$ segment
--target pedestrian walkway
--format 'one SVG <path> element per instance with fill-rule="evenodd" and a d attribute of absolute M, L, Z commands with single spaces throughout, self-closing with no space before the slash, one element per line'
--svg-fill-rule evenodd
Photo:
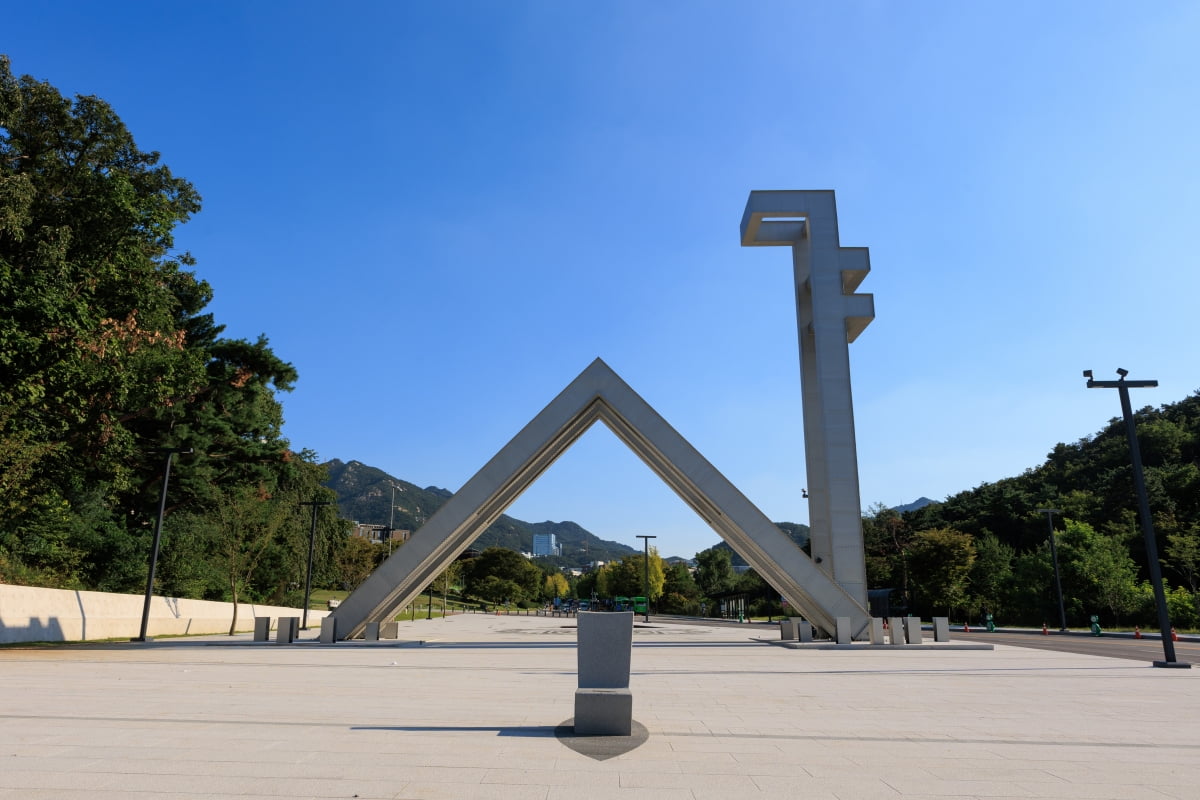
<path fill-rule="evenodd" d="M 126 798 L 401 798 L 433 800 L 720 800 L 791 798 L 853 800 L 955 798 L 1088 798 L 1092 800 L 1196 800 L 1200 789 L 1200 670 L 1165 670 L 1130 661 L 1001 646 L 993 650 L 794 650 L 753 641 L 742 627 L 636 623 L 632 658 L 635 736 L 600 741 L 570 735 L 576 677 L 574 619 L 468 615 L 400 623 L 400 642 L 277 645 L 250 642 L 246 636 L 30 649 L 0 648 L 0 798 L 79 800 Z"/>

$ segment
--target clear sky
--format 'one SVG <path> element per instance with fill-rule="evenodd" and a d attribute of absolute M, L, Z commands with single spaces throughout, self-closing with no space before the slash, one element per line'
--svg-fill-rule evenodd
<path fill-rule="evenodd" d="M 3 11 L 0 44 L 16 71 L 110 101 L 140 143 L 199 188 L 205 207 L 177 236 L 217 295 L 211 309 L 233 337 L 265 335 L 301 377 L 284 402 L 288 438 L 324 458 L 357 459 L 415 483 L 457 489 L 598 355 L 773 520 L 807 522 L 793 286 L 787 249 L 739 247 L 738 224 L 750 189 L 836 189 L 842 245 L 870 247 L 873 271 L 858 291 L 874 293 L 877 318 L 850 349 L 864 507 L 945 496 L 1040 465 L 1054 445 L 1091 435 L 1120 413 L 1116 392 L 1085 389 L 1081 369 L 1161 381 L 1134 394 L 1136 406 L 1172 403 L 1199 389 L 1196 245 L 1200 207 L 1200 3 L 648 2 L 110 2 L 16 3 Z M 719 539 L 604 428 L 593 429 L 509 510 L 521 520 L 574 520 L 598 535 L 636 545 L 635 534 L 654 534 L 663 554 L 690 555 Z"/>

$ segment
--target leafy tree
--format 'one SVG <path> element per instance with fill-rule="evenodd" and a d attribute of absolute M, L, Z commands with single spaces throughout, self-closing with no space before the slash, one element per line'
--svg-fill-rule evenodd
<path fill-rule="evenodd" d="M 1060 567 L 1063 574 L 1064 594 L 1069 586 L 1078 613 L 1082 615 L 1108 610 L 1116 623 L 1122 616 L 1137 606 L 1137 567 L 1129 555 L 1128 544 L 1119 537 L 1101 534 L 1088 524 L 1068 519 L 1060 539 Z"/>
<path fill-rule="evenodd" d="M 731 590 L 734 583 L 734 574 L 732 567 L 730 554 L 727 549 L 715 548 L 710 548 L 695 555 L 698 565 L 695 576 L 695 580 L 704 596 L 711 597 Z"/>
<path fill-rule="evenodd" d="M 1164 563 L 1170 566 L 1176 574 L 1180 575 L 1190 591 L 1196 612 L 1200 614 L 1200 521 L 1168 535 Z"/>
<path fill-rule="evenodd" d="M 645 591 L 647 562 L 644 554 L 633 554 L 624 558 L 611 567 L 609 589 L 613 596 L 642 596 Z M 653 601 L 662 596 L 663 587 L 665 579 L 664 570 L 664 563 L 655 549 L 651 548 L 648 573 L 649 591 L 649 600 Z"/>
<path fill-rule="evenodd" d="M 383 553 L 383 547 L 362 537 L 349 536 L 338 553 L 336 563 L 337 581 L 342 588 L 348 591 L 352 591 L 365 581 L 379 564 L 380 557 Z"/>
<path fill-rule="evenodd" d="M 567 597 L 570 589 L 567 579 L 560 573 L 552 573 L 545 576 L 543 588 L 543 597 L 548 600 Z"/>
<path fill-rule="evenodd" d="M 962 604 L 966 598 L 969 574 L 976 558 L 976 552 L 971 536 L 952 529 L 936 528 L 917 532 L 913 538 L 910 560 L 910 571 L 918 595 L 929 607 L 949 610 Z"/>
<path fill-rule="evenodd" d="M 463 563 L 464 577 L 467 587 L 467 591 L 478 596 L 490 599 L 481 588 L 490 577 L 513 584 L 520 591 L 515 592 L 510 588 L 506 590 L 505 596 L 515 600 L 536 597 L 541 590 L 542 573 L 536 566 L 516 552 L 501 547 L 491 547 L 486 549 L 477 557 Z M 488 591 L 496 592 L 496 582 L 490 582 Z"/>
<path fill-rule="evenodd" d="M 499 604 L 507 601 L 518 602 L 526 598 L 526 589 L 516 582 L 493 575 L 488 575 L 476 583 L 473 593 L 489 602 Z"/>
<path fill-rule="evenodd" d="M 1012 547 L 1002 542 L 989 532 L 973 540 L 976 556 L 968 577 L 972 603 L 979 608 L 997 615 L 1006 610 L 1006 597 L 1011 587 L 1013 575 L 1013 561 L 1015 553 Z"/>
<path fill-rule="evenodd" d="M 689 601 L 698 601 L 700 596 L 700 588 L 696 583 L 687 565 L 682 562 L 677 562 L 667 567 L 664 576 L 663 593 L 667 596 L 675 594 Z"/>

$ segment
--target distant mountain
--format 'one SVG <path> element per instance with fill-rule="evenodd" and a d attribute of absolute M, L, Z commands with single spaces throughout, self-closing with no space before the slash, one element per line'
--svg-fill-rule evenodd
<path fill-rule="evenodd" d="M 345 462 L 335 459 L 324 464 L 330 476 L 325 485 L 337 494 L 340 512 L 343 517 L 365 524 L 391 525 L 395 528 L 416 531 L 454 494 L 443 488 L 430 486 L 423 489 L 413 484 L 396 478 L 377 468 L 355 461 Z M 502 514 L 471 546 L 478 549 L 497 546 L 520 552 L 531 552 L 534 533 L 554 533 L 562 546 L 563 556 L 555 561 L 564 566 L 581 565 L 590 561 L 611 561 L 639 551 L 625 544 L 600 539 L 572 521 L 529 523 Z M 395 510 L 389 509 L 395 496 Z"/>
<path fill-rule="evenodd" d="M 922 496 L 911 503 L 894 507 L 891 509 L 899 513 L 903 513 L 918 510 L 936 502 L 926 497 Z"/>

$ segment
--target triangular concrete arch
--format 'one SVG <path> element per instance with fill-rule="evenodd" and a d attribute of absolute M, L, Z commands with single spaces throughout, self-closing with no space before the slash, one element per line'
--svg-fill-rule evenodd
<path fill-rule="evenodd" d="M 849 617 L 856 635 L 870 623 L 867 610 L 823 571 L 598 357 L 433 515 L 406 543 L 378 568 L 334 611 L 339 639 L 358 637 L 368 622 L 386 620 L 417 597 L 428 583 L 460 554 L 597 421 L 603 422 L 769 583 L 811 622 L 828 631 L 834 631 L 837 617 Z"/>

